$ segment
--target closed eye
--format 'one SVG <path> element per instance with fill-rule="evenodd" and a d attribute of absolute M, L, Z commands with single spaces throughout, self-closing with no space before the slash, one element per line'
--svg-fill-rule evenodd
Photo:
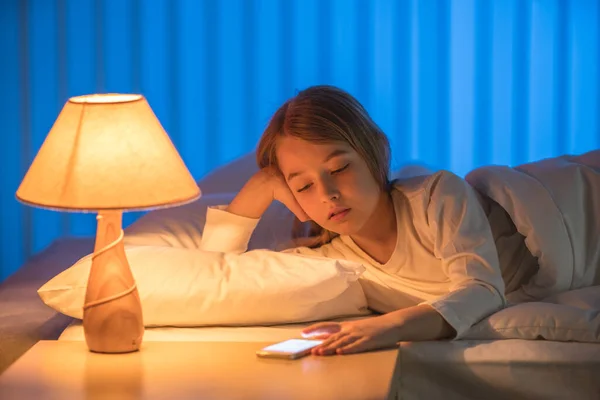
<path fill-rule="evenodd" d="M 347 169 L 350 165 L 350 163 L 347 164 L 340 168 L 332 171 L 331 172 L 332 175 L 342 172 Z M 303 192 L 309 189 L 312 185 L 312 183 L 310 183 L 297 190 L 298 194 L 299 193 Z"/>
<path fill-rule="evenodd" d="M 339 173 L 345 170 L 349 167 L 350 164 L 349 163 L 344 166 L 338 169 L 331 172 L 333 174 Z"/>
<path fill-rule="evenodd" d="M 309 184 L 308 184 L 301 188 L 297 190 L 298 193 L 303 192 L 310 188 L 312 185 L 312 183 L 311 183 Z"/>

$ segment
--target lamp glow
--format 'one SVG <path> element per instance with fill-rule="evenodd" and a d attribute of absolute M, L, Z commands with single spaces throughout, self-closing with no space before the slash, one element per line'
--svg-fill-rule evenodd
<path fill-rule="evenodd" d="M 131 94 L 95 94 L 70 98 L 62 110 L 26 174 L 16 194 L 18 200 L 33 206 L 65 211 L 98 213 L 96 238 L 93 259 L 85 299 L 83 320 L 86 342 L 91 351 L 107 353 L 119 353 L 139 350 L 144 330 L 140 299 L 124 250 L 121 212 L 129 210 L 143 210 L 181 205 L 196 199 L 202 194 L 168 136 L 143 96 Z"/>

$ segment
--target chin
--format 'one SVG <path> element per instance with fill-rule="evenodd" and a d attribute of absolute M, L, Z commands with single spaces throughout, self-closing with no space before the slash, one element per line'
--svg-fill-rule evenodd
<path fill-rule="evenodd" d="M 347 235 L 345 236 L 355 235 L 359 230 L 355 223 L 352 223 L 352 221 L 347 221 L 342 224 L 334 224 L 330 223 L 325 226 L 325 229 L 340 235 Z"/>

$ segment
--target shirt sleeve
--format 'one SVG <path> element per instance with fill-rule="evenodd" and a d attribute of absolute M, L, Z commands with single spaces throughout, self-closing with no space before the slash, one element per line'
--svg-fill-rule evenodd
<path fill-rule="evenodd" d="M 207 211 L 206 220 L 200 245 L 200 249 L 207 251 L 235 253 L 240 254 L 246 251 L 252 234 L 260 219 L 256 219 L 240 216 L 226 211 L 226 205 L 208 207 Z"/>
<path fill-rule="evenodd" d="M 488 220 L 474 190 L 466 181 L 447 171 L 443 171 L 433 176 L 428 188 L 429 200 L 427 207 L 428 224 L 433 235 L 435 256 L 441 260 L 444 271 L 451 283 L 450 292 L 436 299 L 423 303 L 432 306 L 456 331 L 455 339 L 459 339 L 471 326 L 505 306 L 504 285 L 500 270 L 498 256 Z"/>
<path fill-rule="evenodd" d="M 219 252 L 223 252 L 239 254 L 243 253 L 247 250 L 250 239 L 254 231 L 260 220 L 237 215 L 226 211 L 227 205 L 220 205 L 208 207 L 205 224 L 200 245 L 200 250 Z M 303 246 L 286 249 L 281 252 L 317 257 L 324 257 L 341 258 L 339 251 L 335 251 L 330 244 L 326 244 L 317 248 L 311 248 Z"/>

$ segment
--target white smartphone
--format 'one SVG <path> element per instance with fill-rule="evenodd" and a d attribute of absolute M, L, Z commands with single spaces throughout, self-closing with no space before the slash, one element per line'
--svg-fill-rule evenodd
<path fill-rule="evenodd" d="M 297 359 L 310 354 L 311 349 L 317 346 L 323 342 L 322 340 L 296 339 L 291 339 L 268 346 L 258 351 L 257 352 L 257 356 L 262 357 L 290 359 Z"/>

